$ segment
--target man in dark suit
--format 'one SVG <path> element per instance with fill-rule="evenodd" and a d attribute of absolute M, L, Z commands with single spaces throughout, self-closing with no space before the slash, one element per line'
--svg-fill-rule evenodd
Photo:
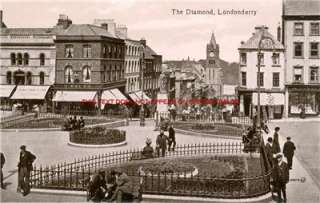
<path fill-rule="evenodd" d="M 0 179 L 1 183 L 1 189 L 5 189 L 3 182 L 3 173 L 2 169 L 5 163 L 5 157 L 3 153 L 1 151 L 1 175 L 0 173 L 1 178 L 0 176 L 1 180 Z"/>
<path fill-rule="evenodd" d="M 291 140 L 291 137 L 287 137 L 287 140 L 285 144 L 284 145 L 283 149 L 283 153 L 286 158 L 288 162 L 289 171 L 291 168 L 292 170 L 292 161 L 294 154 L 294 152 L 296 148 L 294 144 Z"/>
<path fill-rule="evenodd" d="M 270 166 L 272 167 L 273 165 L 273 160 L 272 145 L 272 137 L 269 137 L 267 140 L 266 147 L 265 145 L 266 153 Z"/>
<path fill-rule="evenodd" d="M 169 144 L 168 148 L 169 152 L 171 149 L 171 145 L 172 147 L 172 151 L 176 150 L 175 149 L 176 144 L 175 131 L 171 123 L 170 126 L 168 130 L 169 132 L 169 137 L 168 146 Z"/>
<path fill-rule="evenodd" d="M 158 157 L 160 157 L 160 150 L 161 152 L 161 156 L 164 157 L 166 152 L 167 146 L 167 138 L 165 134 L 164 136 L 164 131 L 162 130 L 160 130 L 160 134 L 157 136 L 156 143 L 156 148 Z"/>
<path fill-rule="evenodd" d="M 283 160 L 282 154 L 278 154 L 276 155 L 277 163 L 274 167 L 274 172 L 273 176 L 274 180 L 275 188 L 277 192 L 278 196 L 278 201 L 281 202 L 281 192 L 283 195 L 283 199 L 285 203 L 287 201 L 286 192 L 286 185 L 289 181 L 289 171 L 287 163 L 286 164 Z"/>
<path fill-rule="evenodd" d="M 30 152 L 26 150 L 26 146 L 24 145 L 23 144 L 20 148 L 20 154 L 18 166 L 18 173 L 19 179 L 18 188 L 18 192 L 22 192 L 22 193 L 24 196 L 28 194 L 30 191 L 30 173 L 33 169 L 33 167 L 32 165 L 34 161 L 36 158 L 37 157 Z"/>

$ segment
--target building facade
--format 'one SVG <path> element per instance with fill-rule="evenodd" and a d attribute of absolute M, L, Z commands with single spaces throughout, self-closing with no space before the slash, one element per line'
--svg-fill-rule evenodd
<path fill-rule="evenodd" d="M 111 23 L 104 23 L 100 26 L 88 24 L 74 24 L 65 16 L 61 16 L 56 27 L 62 27 L 55 40 L 56 50 L 56 75 L 54 88 L 56 95 L 53 100 L 57 108 L 63 112 L 82 110 L 104 110 L 105 104 L 111 99 L 115 100 L 120 98 L 110 90 L 116 91 L 120 94 L 125 91 L 124 63 L 125 53 L 125 41 L 117 37 L 114 31 L 115 24 Z M 95 102 L 82 102 L 86 100 L 95 100 Z M 111 104 L 116 101 L 110 101 Z"/>
<path fill-rule="evenodd" d="M 320 56 L 319 52 L 320 36 L 320 15 L 319 11 L 320 5 L 320 1 L 296 1 L 284 0 L 282 21 L 283 33 L 283 43 L 286 49 L 285 55 L 286 59 L 285 68 L 286 66 L 286 74 L 285 78 L 286 86 L 286 116 L 294 116 L 299 115 L 303 110 L 306 114 L 313 115 L 318 115 L 320 110 L 320 82 L 319 73 Z"/>
<path fill-rule="evenodd" d="M 239 110 L 242 115 L 251 116 L 257 111 L 258 99 L 258 83 L 260 83 L 260 88 L 261 92 L 260 97 L 261 113 L 264 118 L 281 118 L 284 108 L 285 101 L 284 100 L 284 92 L 285 94 L 284 85 L 284 46 L 268 32 L 268 28 L 263 26 L 257 26 L 251 38 L 245 42 L 242 42 L 239 48 L 240 67 L 239 76 L 239 85 L 237 90 L 240 102 L 240 106 Z M 265 39 L 261 41 L 261 54 L 260 62 L 261 66 L 260 73 L 260 80 L 258 80 L 258 52 L 259 42 L 261 39 L 263 35 Z"/>
<path fill-rule="evenodd" d="M 11 103 L 19 103 L 24 104 L 26 110 L 30 110 L 34 104 L 39 104 L 43 108 L 42 110 L 46 111 L 48 103 L 44 101 L 50 85 L 54 84 L 55 72 L 55 67 L 56 51 L 54 42 L 54 38 L 57 30 L 52 28 L 9 28 L 5 26 L 2 26 L 0 35 L 0 59 L 1 63 L 0 84 L 11 88 L 11 91 L 16 88 L 16 91 L 2 97 L 8 99 L 10 95 Z M 42 89 L 41 98 L 37 94 Z M 31 94 L 35 94 L 34 98 L 32 98 Z M 2 20 L 2 11 L 1 13 L 1 22 Z M 28 96 L 23 96 L 22 94 L 26 95 Z"/>

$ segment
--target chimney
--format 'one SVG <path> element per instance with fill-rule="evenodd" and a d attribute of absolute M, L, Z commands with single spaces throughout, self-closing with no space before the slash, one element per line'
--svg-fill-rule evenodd
<path fill-rule="evenodd" d="M 277 39 L 280 43 L 281 41 L 281 31 L 280 22 L 277 28 Z"/>
<path fill-rule="evenodd" d="M 146 39 L 145 38 L 141 38 L 140 41 L 141 44 L 145 47 L 146 47 Z"/>
<path fill-rule="evenodd" d="M 4 22 L 3 21 L 3 12 L 4 11 L 0 10 L 0 28 L 6 28 L 6 26 Z"/>
<path fill-rule="evenodd" d="M 122 38 L 127 39 L 128 38 L 127 34 L 128 30 L 126 26 L 124 25 L 119 25 L 116 29 L 116 31 L 117 35 L 118 35 Z"/>
<path fill-rule="evenodd" d="M 64 14 L 60 14 L 59 17 L 58 21 L 57 26 L 64 29 L 68 28 L 70 24 L 71 26 L 72 22 L 69 18 L 68 20 L 68 16 Z"/>
<path fill-rule="evenodd" d="M 114 19 L 95 19 L 93 24 L 97 26 L 100 26 L 106 29 L 111 35 L 116 36 L 116 22 L 115 24 Z"/>
<path fill-rule="evenodd" d="M 0 10 L 0 24 L 2 25 L 0 25 L 2 28 L 3 16 L 3 12 L 4 11 Z"/>

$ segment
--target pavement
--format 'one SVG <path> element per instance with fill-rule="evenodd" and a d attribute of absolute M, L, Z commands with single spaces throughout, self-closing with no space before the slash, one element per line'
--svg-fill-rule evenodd
<path fill-rule="evenodd" d="M 16 165 L 18 161 L 19 150 L 19 146 L 23 144 L 27 145 L 27 149 L 37 155 L 36 165 L 53 165 L 53 163 L 70 162 L 75 159 L 98 154 L 143 147 L 146 137 L 150 137 L 154 144 L 158 132 L 154 131 L 154 123 L 148 120 L 145 127 L 140 127 L 138 122 L 131 122 L 129 126 L 119 127 L 127 132 L 128 145 L 111 148 L 84 148 L 74 147 L 67 145 L 68 139 L 68 132 L 63 132 L 59 131 L 55 132 L 2 132 L 0 136 L 1 142 L 1 149 L 5 154 L 7 162 L 4 167 L 4 172 L 5 182 L 7 186 L 7 190 L 1 190 L 1 202 L 86 202 L 85 196 L 69 195 L 60 195 L 32 193 L 25 197 L 15 192 L 17 184 L 17 176 Z M 280 142 L 282 146 L 286 136 L 290 134 L 297 146 L 297 150 L 293 162 L 293 169 L 290 173 L 290 182 L 287 186 L 287 190 L 288 202 L 299 202 L 309 203 L 320 202 L 320 190 L 318 184 L 319 180 L 317 174 L 319 172 L 316 166 L 320 166 L 316 159 L 315 154 L 319 154 L 319 136 L 318 136 L 320 120 L 310 122 L 304 118 L 304 122 L 292 120 L 284 121 L 273 121 L 269 123 L 269 128 L 272 129 L 276 126 L 280 126 Z M 234 140 L 206 137 L 201 137 L 179 134 L 176 135 L 178 144 L 184 144 L 214 142 L 231 142 Z M 313 157 L 312 159 L 302 160 L 306 157 Z M 167 202 L 182 202 L 179 201 L 167 200 Z M 198 202 L 196 201 L 188 201 L 184 200 L 184 202 Z M 262 202 L 272 202 L 269 199 Z M 164 202 L 160 200 L 151 202 Z M 297 141 L 301 139 L 305 142 Z M 239 142 L 238 139 L 233 142 Z M 2 143 L 11 143 L 9 145 Z M 303 149 L 307 146 L 306 150 Z"/>

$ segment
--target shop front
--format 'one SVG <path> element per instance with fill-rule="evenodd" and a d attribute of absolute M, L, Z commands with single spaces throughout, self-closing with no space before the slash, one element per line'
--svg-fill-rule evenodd
<path fill-rule="evenodd" d="M 291 85 L 293 86 L 288 86 L 288 116 L 293 116 L 291 117 L 299 116 L 302 111 L 306 114 L 304 115 L 314 116 L 319 115 L 320 111 L 320 85 L 309 85 L 299 86 Z"/>

